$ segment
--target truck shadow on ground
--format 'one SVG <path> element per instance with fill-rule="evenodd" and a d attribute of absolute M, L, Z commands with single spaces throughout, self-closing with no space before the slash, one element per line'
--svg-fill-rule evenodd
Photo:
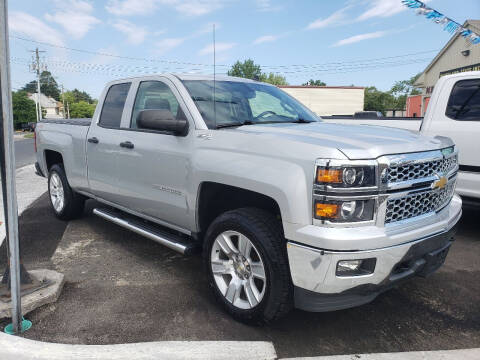
<path fill-rule="evenodd" d="M 478 236 L 478 212 L 466 211 L 460 225 L 458 236 L 444 267 L 427 279 L 417 278 L 381 295 L 371 303 L 357 308 L 329 313 L 310 313 L 294 310 L 285 318 L 275 323 L 262 326 L 249 326 L 236 322 L 219 308 L 207 287 L 201 256 L 184 257 L 162 246 L 94 216 L 90 212 L 93 205 L 89 204 L 85 217 L 69 223 L 60 242 L 55 231 L 50 230 L 42 235 L 45 249 L 57 248 L 44 252 L 51 255 L 51 266 L 66 274 L 67 283 L 57 304 L 44 306 L 28 315 L 35 325 L 24 335 L 29 338 L 51 342 L 101 344 L 169 340 L 264 340 L 273 342 L 279 356 L 295 356 L 467 348 L 480 346 L 480 240 Z M 37 214 L 47 224 L 57 221 L 44 208 L 48 200 L 41 198 L 30 211 Z M 25 258 L 34 263 L 36 258 L 26 250 Z M 21 226 L 27 217 L 21 216 Z"/>

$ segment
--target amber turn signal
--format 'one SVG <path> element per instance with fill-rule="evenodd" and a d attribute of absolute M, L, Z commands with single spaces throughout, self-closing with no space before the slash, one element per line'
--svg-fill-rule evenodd
<path fill-rule="evenodd" d="M 342 183 L 342 170 L 340 169 L 327 169 L 318 167 L 317 170 L 316 179 L 317 183 Z"/>
<path fill-rule="evenodd" d="M 331 219 L 337 217 L 338 205 L 336 204 L 329 204 L 321 203 L 317 202 L 315 205 L 315 214 L 317 218 L 327 218 Z"/>

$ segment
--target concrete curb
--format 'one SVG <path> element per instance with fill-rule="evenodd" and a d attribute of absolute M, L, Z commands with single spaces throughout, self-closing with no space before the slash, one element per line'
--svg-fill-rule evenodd
<path fill-rule="evenodd" d="M 56 302 L 60 294 L 64 284 L 64 275 L 58 272 L 51 270 L 32 270 L 28 272 L 36 278 L 41 281 L 47 280 L 53 283 L 47 287 L 46 287 L 29 294 L 22 296 L 22 314 L 25 315 L 39 307 L 51 303 Z M 11 302 L 3 303 L 5 302 L 0 302 L 0 319 L 11 317 Z"/>
<path fill-rule="evenodd" d="M 0 352 L 2 360 L 50 360 L 71 359 L 84 360 L 88 359 L 103 360 L 151 360 L 206 359 L 217 360 L 229 359 L 233 360 L 262 359 L 277 359 L 276 353 L 272 343 L 268 342 L 214 341 L 172 341 L 109 345 L 69 345 L 40 342 L 0 333 Z"/>
<path fill-rule="evenodd" d="M 283 359 L 284 360 L 475 360 L 480 359 L 480 348 L 475 348 L 471 349 L 451 350 L 429 351 L 403 352 L 393 353 L 363 354 L 342 355 L 334 356 L 308 357 Z"/>

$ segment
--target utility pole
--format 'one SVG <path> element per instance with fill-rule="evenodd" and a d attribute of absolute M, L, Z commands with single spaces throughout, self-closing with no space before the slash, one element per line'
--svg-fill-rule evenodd
<path fill-rule="evenodd" d="M 64 87 L 62 83 L 61 87 L 62 97 L 63 113 L 63 117 L 66 118 L 67 118 L 66 113 L 65 101 L 64 96 Z"/>
<path fill-rule="evenodd" d="M 37 113 L 37 122 L 41 121 L 42 119 L 42 112 L 40 100 L 41 96 L 41 92 L 40 79 L 42 71 L 46 70 L 46 66 L 42 63 L 40 61 L 40 53 L 44 53 L 46 51 L 40 51 L 37 46 L 37 49 L 30 51 L 35 53 L 35 56 L 30 67 L 31 70 L 36 72 L 37 76 L 37 107 L 36 105 Z"/>
<path fill-rule="evenodd" d="M 6 223 L 6 232 L 8 243 L 10 278 L 11 290 L 12 320 L 13 332 L 17 334 L 22 332 L 22 316 L 20 286 L 20 262 L 18 228 L 18 216 L 15 179 L 15 162 L 13 132 L 13 123 L 10 80 L 8 23 L 7 16 L 8 12 L 7 7 L 7 0 L 0 0 L 0 23 L 1 29 L 0 34 L 0 74 L 1 128 L 0 146 L 1 160 L 1 174 L 4 210 Z"/>

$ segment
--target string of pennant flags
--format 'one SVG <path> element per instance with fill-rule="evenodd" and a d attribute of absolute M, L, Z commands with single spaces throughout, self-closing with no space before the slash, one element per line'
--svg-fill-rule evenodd
<path fill-rule="evenodd" d="M 476 33 L 471 30 L 464 27 L 460 24 L 451 19 L 439 12 L 425 5 L 422 1 L 416 0 L 402 0 L 402 3 L 406 6 L 412 9 L 415 9 L 418 15 L 422 15 L 440 25 L 444 26 L 444 30 L 452 34 L 458 33 L 470 43 L 473 44 L 480 44 L 480 35 Z"/>

